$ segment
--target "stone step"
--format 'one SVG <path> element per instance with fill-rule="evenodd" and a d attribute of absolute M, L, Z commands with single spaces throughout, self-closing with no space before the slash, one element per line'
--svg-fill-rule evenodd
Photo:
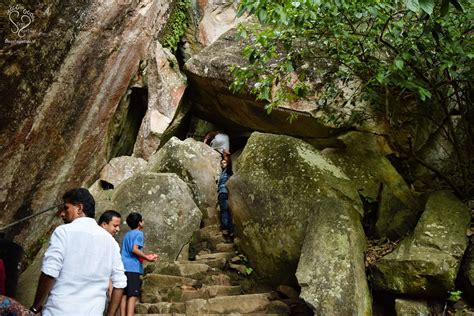
<path fill-rule="evenodd" d="M 229 265 L 229 269 L 230 268 L 237 271 L 242 274 L 246 275 L 247 273 L 247 267 L 245 265 L 237 264 L 230 263 Z"/>
<path fill-rule="evenodd" d="M 158 303 L 137 303 L 135 308 L 135 312 L 141 314 L 158 314 L 181 313 L 185 313 L 186 306 L 184 302 L 162 302 Z"/>
<path fill-rule="evenodd" d="M 218 243 L 215 248 L 217 252 L 228 252 L 234 254 L 235 252 L 235 247 L 234 243 Z"/>
<path fill-rule="evenodd" d="M 270 304 L 271 294 L 267 293 L 260 294 L 252 294 L 232 296 L 223 296 L 207 299 L 195 299 L 186 302 L 186 312 L 188 315 L 217 314 L 223 314 L 228 315 L 236 313 L 246 314 L 253 313 L 265 313 L 268 306 Z"/>
<path fill-rule="evenodd" d="M 201 280 L 205 278 L 212 268 L 206 264 L 193 261 L 176 261 L 174 262 L 157 262 L 154 269 L 152 273 L 156 274 L 167 275 L 180 276 L 194 279 Z"/>
<path fill-rule="evenodd" d="M 221 243 L 225 243 L 225 239 L 222 234 L 218 225 L 210 225 L 200 229 L 197 233 L 197 239 L 201 241 L 201 242 L 205 242 L 207 247 L 213 251 L 217 250 L 216 249 L 217 244 Z"/>
<path fill-rule="evenodd" d="M 189 301 L 195 299 L 207 299 L 220 296 L 233 296 L 241 294 L 241 290 L 240 286 L 224 286 L 215 285 L 211 286 L 206 286 L 199 289 L 191 289 L 183 291 L 182 296 L 182 301 Z"/>
<path fill-rule="evenodd" d="M 201 287 L 201 283 L 194 279 L 184 277 L 167 275 L 155 274 L 146 274 L 143 282 L 141 300 L 144 303 L 173 302 L 180 302 L 183 290 L 193 288 L 197 288 Z"/>
<path fill-rule="evenodd" d="M 225 258 L 226 260 L 230 260 L 234 255 L 233 253 L 225 252 L 214 252 L 216 253 L 212 253 L 199 255 L 196 256 L 196 262 L 198 262 L 200 260 L 206 259 L 210 259 Z"/>
<path fill-rule="evenodd" d="M 168 313 L 152 314 L 154 313 L 146 314 L 139 314 L 135 313 L 135 316 L 187 316 L 187 314 L 183 313 Z"/>
<path fill-rule="evenodd" d="M 218 273 L 216 274 L 208 274 L 204 280 L 203 279 L 203 283 L 210 286 L 211 285 L 216 285 L 227 286 L 231 285 L 231 278 L 227 275 L 222 273 Z"/>
<path fill-rule="evenodd" d="M 213 313 L 211 314 L 199 314 L 199 316 L 238 316 L 242 315 L 249 316 L 254 316 L 273 315 L 277 315 L 279 316 L 281 314 L 267 313 L 251 313 L 243 314 L 239 313 L 223 314 L 217 314 Z M 158 314 L 139 314 L 135 313 L 135 316 L 195 316 L 197 315 L 187 314 L 176 313 Z"/>
<path fill-rule="evenodd" d="M 224 257 L 219 257 L 221 258 L 204 258 L 195 260 L 194 262 L 199 263 L 206 264 L 213 268 L 217 269 L 221 269 L 221 270 L 225 268 L 228 260 Z"/>

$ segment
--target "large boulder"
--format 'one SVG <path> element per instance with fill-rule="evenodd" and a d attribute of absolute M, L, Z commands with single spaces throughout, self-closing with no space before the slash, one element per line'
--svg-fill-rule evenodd
<path fill-rule="evenodd" d="M 140 61 L 145 58 L 148 47 L 166 22 L 171 2 L 158 0 L 122 1 L 47 1 L 38 2 L 29 1 L 23 9 L 31 11 L 35 18 L 24 38 L 15 38 L 9 27 L 1 28 L 12 42 L 4 44 L 2 35 L 0 71 L 3 75 L 0 86 L 3 104 L 8 104 L 0 113 L 0 141 L 2 145 L 0 171 L 0 222 L 5 224 L 52 205 L 52 201 L 58 200 L 67 188 L 87 185 L 93 182 L 109 158 L 110 138 L 115 126 L 112 122 L 118 105 L 139 67 Z M 9 235 L 15 236 L 15 240 L 27 249 L 31 246 L 52 226 L 53 216 L 47 219 L 32 219 L 29 226 L 20 225 L 9 231 Z"/>
<path fill-rule="evenodd" d="M 388 238 L 395 240 L 403 236 L 414 228 L 418 219 L 421 208 L 418 198 L 388 159 L 385 157 L 393 152 L 384 137 L 372 133 L 352 131 L 337 138 L 345 144 L 345 148 L 329 148 L 322 151 L 323 155 L 331 159 L 333 163 L 340 167 L 351 180 L 351 182 L 365 203 L 367 212 L 373 212 L 373 214 L 365 214 L 370 218 L 376 218 L 375 230 L 370 232 L 380 238 Z"/>
<path fill-rule="evenodd" d="M 207 223 L 216 223 L 217 219 L 216 207 L 217 199 L 217 186 L 216 181 L 220 171 L 220 155 L 210 147 L 202 142 L 197 141 L 191 138 L 181 141 L 177 137 L 172 137 L 156 154 L 151 157 L 146 168 L 147 172 L 175 173 L 190 187 L 195 202 L 202 212 Z"/>
<path fill-rule="evenodd" d="M 276 285 L 296 283 L 294 276 L 309 223 L 320 220 L 313 217 L 320 209 L 343 216 L 349 216 L 348 209 L 339 209 L 327 208 L 329 199 L 339 199 L 349 201 L 351 210 L 360 217 L 362 216 L 362 205 L 357 193 L 344 173 L 310 145 L 300 140 L 291 137 L 253 132 L 239 159 L 239 165 L 234 174 L 227 183 L 229 190 L 229 204 L 233 214 L 241 247 L 249 258 L 251 266 L 263 277 Z M 352 260 L 362 259 L 359 257 Z"/>
<path fill-rule="evenodd" d="M 141 157 L 147 160 L 159 147 L 162 143 L 165 132 L 170 126 L 182 100 L 186 86 L 186 78 L 180 71 L 178 63 L 175 56 L 167 49 L 162 46 L 157 40 L 149 48 L 147 57 L 143 64 L 147 65 L 141 70 L 139 78 L 142 79 L 140 84 L 147 88 L 147 109 L 139 130 L 134 147 L 133 155 L 137 157 Z"/>
<path fill-rule="evenodd" d="M 226 128 L 239 131 L 246 130 L 257 130 L 265 132 L 307 137 L 328 137 L 335 128 L 327 126 L 320 120 L 315 117 L 314 112 L 317 106 L 299 107 L 294 108 L 290 105 L 283 105 L 274 111 L 271 115 L 267 115 L 263 102 L 257 101 L 253 95 L 244 93 L 240 94 L 234 94 L 228 88 L 233 79 L 230 73 L 230 66 L 234 64 L 241 65 L 245 63 L 241 53 L 244 43 L 235 39 L 236 31 L 232 29 L 222 35 L 219 39 L 186 62 L 185 69 L 192 88 L 191 94 L 195 104 L 195 110 L 198 115 L 212 122 L 226 122 Z M 288 124 L 288 116 L 290 112 L 298 116 L 297 124 Z"/>
<path fill-rule="evenodd" d="M 341 198 L 326 198 L 321 201 L 315 210 L 307 229 L 296 274 L 301 288 L 301 297 L 310 305 L 317 315 L 372 315 L 372 300 L 365 273 L 364 259 L 365 237 L 360 220 L 360 216 L 354 209 L 351 203 Z"/>
<path fill-rule="evenodd" d="M 413 300 L 401 299 L 395 299 L 395 311 L 397 316 L 401 316 L 410 315 L 424 316 L 433 315 L 429 307 L 428 302 L 424 301 Z"/>
<path fill-rule="evenodd" d="M 101 170 L 99 180 L 107 183 L 102 183 L 102 186 L 107 186 L 107 184 L 111 184 L 112 188 L 116 187 L 125 180 L 129 178 L 140 171 L 144 169 L 147 162 L 141 158 L 137 158 L 128 156 L 123 156 L 114 158 Z"/>
<path fill-rule="evenodd" d="M 142 214 L 145 222 L 144 233 L 145 237 L 145 252 L 155 252 L 160 254 L 161 260 L 175 260 L 184 246 L 189 242 L 194 231 L 199 229 L 202 215 L 192 198 L 192 193 L 186 184 L 176 174 L 166 173 L 161 174 L 155 173 L 140 173 L 126 180 L 114 190 L 112 201 L 115 208 L 125 219 L 129 212 L 138 212 Z M 128 231 L 129 227 L 123 227 L 120 232 L 119 239 Z"/>
<path fill-rule="evenodd" d="M 430 195 L 427 201 L 425 209 L 412 235 L 405 239 L 395 251 L 383 257 L 372 267 L 373 287 L 378 290 L 382 290 L 402 294 L 421 296 L 444 297 L 447 292 L 455 288 L 455 282 L 464 252 L 467 246 L 466 230 L 470 222 L 470 210 L 452 194 L 446 191 L 438 191 Z"/>
<path fill-rule="evenodd" d="M 114 191 L 113 189 L 122 183 L 122 182 L 131 177 L 145 168 L 147 162 L 144 159 L 127 156 L 115 157 L 101 170 L 99 179 L 95 181 L 93 185 L 89 187 L 89 191 L 93 196 L 96 203 L 96 219 L 98 219 L 103 212 L 114 208 L 112 198 Z"/>

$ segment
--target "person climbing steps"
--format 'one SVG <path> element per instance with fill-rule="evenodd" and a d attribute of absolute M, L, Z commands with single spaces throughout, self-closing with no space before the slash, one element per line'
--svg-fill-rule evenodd
<path fill-rule="evenodd" d="M 234 230 L 231 211 L 228 205 L 228 189 L 226 183 L 233 173 L 230 160 L 222 159 L 220 163 L 222 169 L 218 181 L 218 202 L 220 210 L 220 218 L 222 234 L 227 242 L 233 242 L 234 234 Z"/>

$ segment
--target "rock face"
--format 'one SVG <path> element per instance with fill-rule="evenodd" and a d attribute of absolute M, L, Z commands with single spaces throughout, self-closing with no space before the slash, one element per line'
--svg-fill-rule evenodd
<path fill-rule="evenodd" d="M 463 254 L 467 246 L 466 230 L 470 222 L 470 214 L 468 208 L 450 193 L 443 191 L 433 193 L 429 198 L 424 211 L 412 235 L 403 241 L 396 250 L 378 261 L 373 269 L 373 288 L 403 294 L 437 297 L 444 297 L 448 291 L 453 290 L 455 286 L 454 282 L 458 272 Z"/>
<path fill-rule="evenodd" d="M 69 2 L 46 1 L 29 8 L 36 15 L 38 24 L 31 24 L 32 36 L 32 44 L 2 45 L 2 55 L 9 56 L 0 63 L 1 74 L 7 74 L 7 78 L 1 80 L 2 95 L 9 97 L 3 101 L 11 106 L 2 112 L 0 138 L 2 146 L 0 160 L 8 162 L 0 166 L 2 178 L 0 192 L 0 205 L 3 224 L 30 214 L 32 209 L 39 210 L 51 205 L 67 188 L 91 184 L 106 162 L 110 123 L 120 100 L 126 91 L 155 34 L 159 32 L 167 17 L 169 2 L 157 0 L 138 1 L 89 1 Z M 50 224 L 49 220 L 42 219 L 29 222 L 36 228 L 27 232 L 19 226 L 11 232 L 21 244 L 28 247 L 43 234 Z"/>
<path fill-rule="evenodd" d="M 163 260 L 175 260 L 184 245 L 189 242 L 194 231 L 199 229 L 202 214 L 192 199 L 192 195 L 187 185 L 175 174 L 142 173 L 128 179 L 115 189 L 112 201 L 115 209 L 121 213 L 124 219 L 131 212 L 138 212 L 142 214 L 145 222 L 144 232 L 145 236 L 145 252 L 157 252 Z M 127 225 L 123 225 L 119 238 L 129 230 Z"/>
<path fill-rule="evenodd" d="M 186 86 L 186 78 L 180 72 L 178 63 L 174 55 L 157 41 L 150 45 L 146 66 L 142 72 L 142 76 L 143 86 L 147 87 L 148 93 L 148 97 L 147 110 L 142 122 L 136 141 L 133 155 L 147 159 L 157 150 L 161 143 L 163 134 L 170 125 L 181 102 Z"/>
<path fill-rule="evenodd" d="M 243 18 L 236 19 L 238 2 L 233 0 L 217 1 L 219 0 L 203 1 L 192 0 L 188 13 L 189 26 L 184 41 L 183 53 L 185 60 L 198 53 L 204 48 L 208 46 L 218 39 L 225 32 L 234 27 L 240 22 L 244 20 Z"/>
<path fill-rule="evenodd" d="M 147 167 L 147 171 L 152 172 L 175 173 L 190 187 L 195 202 L 202 212 L 206 223 L 217 223 L 216 205 L 217 199 L 217 186 L 216 181 L 220 171 L 220 156 L 217 152 L 207 145 L 191 138 L 181 141 L 177 138 L 173 137 L 154 155 L 151 157 Z"/>

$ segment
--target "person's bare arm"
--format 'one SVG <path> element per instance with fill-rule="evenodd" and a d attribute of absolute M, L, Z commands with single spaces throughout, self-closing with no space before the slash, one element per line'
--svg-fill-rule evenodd
<path fill-rule="evenodd" d="M 107 311 L 107 316 L 114 316 L 120 304 L 121 299 L 123 295 L 123 289 L 119 288 L 113 288 L 111 297 L 109 305 Z"/>
<path fill-rule="evenodd" d="M 133 245 L 133 248 L 132 252 L 136 255 L 148 261 L 155 261 L 157 257 L 157 255 L 155 254 L 149 253 L 151 254 L 146 254 L 142 251 L 140 250 L 138 245 Z"/>
<path fill-rule="evenodd" d="M 46 273 L 41 272 L 35 297 L 32 307 L 37 310 L 41 310 L 47 297 L 53 286 L 55 282 L 55 278 L 45 274 Z"/>

